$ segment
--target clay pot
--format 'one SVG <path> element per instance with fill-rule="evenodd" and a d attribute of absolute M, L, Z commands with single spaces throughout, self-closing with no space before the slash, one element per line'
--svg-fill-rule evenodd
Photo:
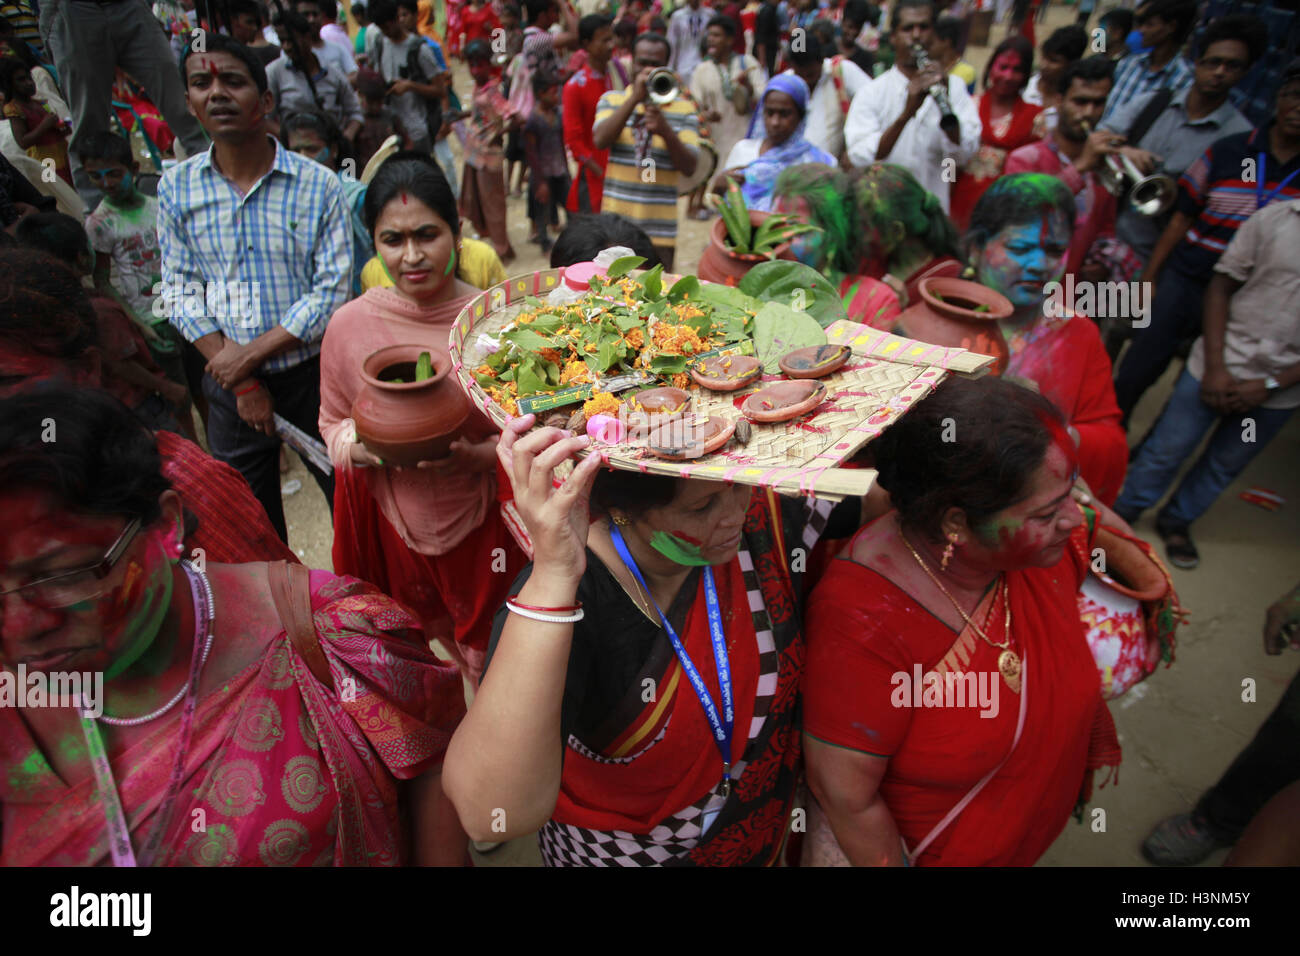
<path fill-rule="evenodd" d="M 467 398 L 449 375 L 453 363 L 446 348 L 422 345 L 395 345 L 379 349 L 367 356 L 362 365 L 363 386 L 354 401 L 351 412 L 359 440 L 388 465 L 410 465 L 447 456 L 452 442 L 470 415 L 470 407 Z M 414 381 L 416 363 L 421 352 L 431 353 L 434 373 L 430 379 Z M 389 380 L 399 377 L 404 381 L 400 383 Z"/>
<path fill-rule="evenodd" d="M 637 410 L 647 412 L 654 420 L 664 416 L 675 416 L 684 412 L 690 401 L 690 393 L 682 389 L 669 386 L 664 386 L 647 389 L 633 394 L 628 400 L 628 404 Z"/>
<path fill-rule="evenodd" d="M 713 356 L 699 361 L 690 368 L 690 375 L 697 384 L 714 391 L 728 392 L 737 390 L 750 384 L 762 375 L 762 363 L 754 356 L 735 355 L 733 356 Z"/>
<path fill-rule="evenodd" d="M 735 254 L 727 239 L 727 232 L 724 220 L 720 217 L 713 224 L 709 236 L 709 241 L 698 266 L 697 273 L 698 279 L 735 287 L 752 267 L 771 258 L 795 261 L 790 249 L 790 243 L 782 243 L 775 248 L 773 255 Z M 750 211 L 749 215 L 752 229 L 756 230 L 772 213 Z"/>
<path fill-rule="evenodd" d="M 821 403 L 825 396 L 826 388 L 823 383 L 813 380 L 782 381 L 761 390 L 746 398 L 741 408 L 742 413 L 753 422 L 772 423 L 791 420 L 811 410 Z"/>
<path fill-rule="evenodd" d="M 813 379 L 825 377 L 840 369 L 847 361 L 851 354 L 851 350 L 848 346 L 828 344 L 797 349 L 780 358 L 778 362 L 781 371 L 791 379 Z"/>
<path fill-rule="evenodd" d="M 701 457 L 710 454 L 723 446 L 731 437 L 736 428 L 736 420 L 716 415 L 705 418 L 699 417 L 675 420 L 662 425 L 647 437 L 647 446 L 651 453 L 666 460 L 683 461 Z"/>
<path fill-rule="evenodd" d="M 1161 655 L 1160 641 L 1148 633 L 1145 611 L 1142 602 L 1160 600 L 1168 593 L 1168 581 L 1153 560 L 1137 544 L 1099 526 L 1094 542 L 1105 556 L 1105 572 L 1090 572 L 1080 589 L 1078 603 L 1086 638 L 1097 666 L 1104 699 L 1111 699 L 1120 696 L 1155 670 Z"/>
<path fill-rule="evenodd" d="M 930 277 L 919 283 L 920 299 L 900 314 L 897 324 L 900 334 L 919 341 L 947 347 L 960 347 L 975 353 L 992 356 L 996 361 L 991 373 L 1000 375 L 1008 365 L 1009 352 L 997 322 L 1011 316 L 1013 309 L 1011 302 L 999 293 L 975 282 L 956 278 Z M 978 306 L 987 306 L 987 310 L 975 311 Z"/>

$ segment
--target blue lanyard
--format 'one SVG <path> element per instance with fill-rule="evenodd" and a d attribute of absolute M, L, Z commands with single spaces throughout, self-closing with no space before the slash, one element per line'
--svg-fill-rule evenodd
<path fill-rule="evenodd" d="M 1300 172 L 1300 166 L 1289 174 L 1273 189 L 1266 196 L 1263 192 L 1266 181 L 1266 154 L 1263 150 L 1257 154 L 1257 162 L 1258 176 L 1256 186 L 1256 194 L 1257 200 L 1256 211 L 1269 204 Z"/>
<path fill-rule="evenodd" d="M 719 603 L 711 567 L 705 565 L 703 572 L 708 619 L 721 695 L 723 714 L 721 718 L 708 690 L 674 629 L 652 595 L 617 526 L 611 522 L 609 526 L 612 541 L 621 558 L 654 605 L 681 665 L 697 695 L 704 710 L 722 758 L 723 772 L 721 792 L 724 797 L 729 795 L 731 787 L 731 763 L 730 744 L 734 723 L 734 704 L 729 662 Z"/>

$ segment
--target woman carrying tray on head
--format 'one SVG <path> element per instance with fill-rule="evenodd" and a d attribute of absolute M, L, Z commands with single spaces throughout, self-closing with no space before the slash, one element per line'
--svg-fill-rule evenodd
<path fill-rule="evenodd" d="M 404 468 L 386 465 L 358 441 L 350 409 L 363 384 L 361 369 L 364 358 L 383 346 L 414 344 L 446 349 L 452 322 L 477 290 L 455 277 L 460 242 L 456 201 L 441 170 L 426 156 L 401 152 L 383 164 L 367 191 L 364 213 L 392 288 L 372 288 L 333 315 L 321 347 L 322 391 L 320 426 L 336 469 L 334 570 L 366 579 L 416 612 L 430 637 L 435 637 L 452 654 L 471 684 L 478 682 L 493 614 L 525 559 L 500 516 L 496 495 L 496 429 L 474 409 L 449 457 Z"/>
<path fill-rule="evenodd" d="M 947 381 L 875 442 L 880 481 L 897 507 L 861 530 L 810 596 L 807 620 L 808 658 L 803 684 L 803 727 L 809 785 L 815 797 L 803 852 L 805 865 L 1032 865 L 1056 837 L 1079 800 L 1089 797 L 1094 769 L 1119 766 L 1119 745 L 1079 617 L 1076 594 L 1088 571 L 1094 529 L 1080 510 L 1075 447 L 1057 410 L 1045 398 L 1009 381 L 991 378 Z M 1096 509 L 1107 525 L 1129 530 L 1108 508 Z"/>
<path fill-rule="evenodd" d="M 479 692 L 448 753 L 449 794 L 473 839 L 504 840 L 537 831 L 547 865 L 769 865 L 777 859 L 789 822 L 800 752 L 795 705 L 803 658 L 800 573 L 789 562 L 795 549 L 812 547 L 831 510 L 829 503 L 787 498 L 744 485 L 600 469 L 600 455 L 588 455 L 557 490 L 551 483 L 554 469 L 590 442 L 554 428 L 531 429 L 532 415 L 508 423 L 499 448 L 535 550 L 533 563 L 516 582 L 508 605 L 498 613 L 489 662 Z M 850 499 L 843 505 L 850 526 L 858 521 L 860 500 Z"/>

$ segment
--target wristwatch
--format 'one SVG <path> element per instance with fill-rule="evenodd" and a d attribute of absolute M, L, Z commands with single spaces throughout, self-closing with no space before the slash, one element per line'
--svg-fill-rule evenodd
<path fill-rule="evenodd" d="M 1281 387 L 1276 377 L 1269 375 L 1264 378 L 1264 384 L 1267 391 L 1271 393 L 1277 390 Z"/>

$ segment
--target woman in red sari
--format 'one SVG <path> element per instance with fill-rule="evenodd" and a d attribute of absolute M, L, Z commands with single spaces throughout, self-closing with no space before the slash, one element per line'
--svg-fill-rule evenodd
<path fill-rule="evenodd" d="M 1081 473 L 1092 491 L 1109 506 L 1122 488 L 1129 453 L 1113 386 L 1111 364 L 1095 322 L 1077 314 L 1062 299 L 1061 281 L 1074 227 L 1074 198 L 1059 179 L 1043 174 L 1013 174 L 998 179 L 977 202 L 966 238 L 979 283 L 1005 295 L 1015 308 L 1012 316 L 1000 324 L 1011 356 L 1004 375 L 1027 382 L 1051 400 L 1065 416 L 1077 445 Z"/>
<path fill-rule="evenodd" d="M 57 675 L 84 675 L 81 695 L 0 706 L 0 863 L 7 865 L 392 865 L 407 861 L 461 864 L 466 840 L 440 791 L 440 759 L 465 703 L 456 670 L 430 654 L 412 615 L 360 581 L 284 565 L 185 562 L 180 501 L 163 476 L 155 438 L 122 405 L 100 391 L 59 387 L 34 389 L 0 402 L 0 674 L 7 686 Z M 57 441 L 41 441 L 51 417 L 57 424 Z M 277 568 L 289 590 L 277 595 Z"/>
<path fill-rule="evenodd" d="M 507 585 L 526 560 L 501 517 L 496 494 L 496 428 L 474 409 L 446 458 L 409 467 L 388 466 L 358 441 L 350 409 L 363 384 L 360 370 L 365 357 L 384 346 L 412 344 L 446 349 L 454 318 L 478 290 L 456 277 L 460 230 L 455 199 L 441 170 L 428 156 L 401 152 L 384 163 L 367 190 L 364 215 L 392 287 L 372 288 L 333 315 L 322 343 L 320 428 L 336 470 L 334 568 L 372 583 L 416 612 L 426 631 L 452 655 L 471 684 L 476 684 L 482 669 L 493 614 L 504 598 Z"/>
<path fill-rule="evenodd" d="M 968 227 L 970 214 L 979 198 L 992 182 L 1002 175 L 1003 168 L 1010 152 L 1035 140 L 1034 123 L 1042 107 L 1026 103 L 1021 96 L 1032 73 L 1033 47 L 1022 36 L 1008 36 L 994 50 L 984 75 L 984 91 L 977 102 L 982 128 L 980 149 L 958 176 L 952 190 L 950 215 L 957 228 L 964 231 Z"/>
<path fill-rule="evenodd" d="M 520 512 L 535 548 L 534 563 L 515 583 L 515 595 L 497 618 L 491 657 L 481 687 L 449 750 L 448 792 L 473 839 L 502 840 L 538 831 L 544 861 L 551 866 L 770 865 L 777 861 L 791 815 L 799 753 L 796 701 L 803 656 L 800 620 L 801 570 L 785 560 L 794 545 L 811 548 L 826 524 L 830 505 L 719 482 L 599 470 L 600 455 L 587 455 L 557 490 L 552 484 L 553 469 L 590 442 L 552 427 L 529 432 L 532 415 L 511 421 L 500 443 Z M 844 505 L 856 523 L 859 501 Z"/>
<path fill-rule="evenodd" d="M 808 657 L 803 684 L 805 757 L 813 795 L 803 862 L 815 865 L 1032 865 L 1054 840 L 1081 799 L 1089 797 L 1094 769 L 1119 765 L 1120 749 L 1078 615 L 1075 594 L 1088 569 L 1089 528 L 1079 507 L 1074 447 L 1056 410 L 1042 397 L 1003 379 L 949 380 L 876 441 L 881 481 L 897 508 L 862 529 L 812 593 L 807 617 Z"/>

